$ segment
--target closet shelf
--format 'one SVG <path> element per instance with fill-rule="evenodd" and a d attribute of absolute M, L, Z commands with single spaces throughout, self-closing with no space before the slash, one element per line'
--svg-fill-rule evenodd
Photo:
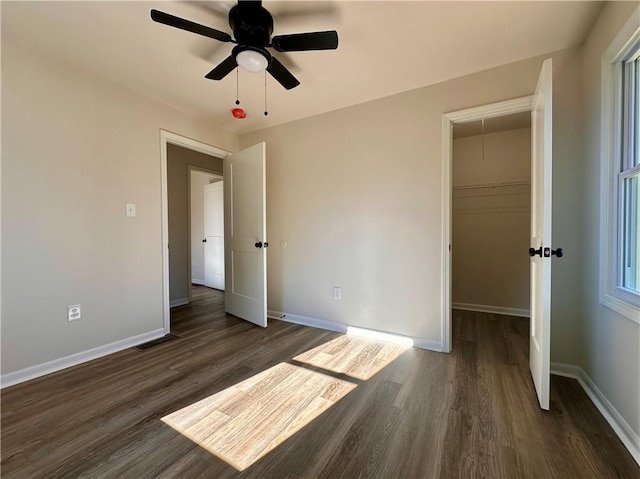
<path fill-rule="evenodd" d="M 468 185 L 459 185 L 453 187 L 452 197 L 453 203 L 452 208 L 454 212 L 467 211 L 506 211 L 505 209 L 515 208 L 519 209 L 524 208 L 530 208 L 531 183 L 528 179 L 521 181 L 508 181 L 491 183 Z"/>

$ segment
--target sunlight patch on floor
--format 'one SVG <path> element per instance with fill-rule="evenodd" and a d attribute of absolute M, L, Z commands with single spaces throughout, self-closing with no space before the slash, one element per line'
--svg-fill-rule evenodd
<path fill-rule="evenodd" d="M 363 337 L 376 340 L 393 343 L 409 347 L 413 347 L 414 343 L 413 339 L 409 337 L 371 330 L 349 326 L 347 329 L 347 334 L 349 335 Z"/>
<path fill-rule="evenodd" d="M 355 388 L 355 384 L 287 363 L 281 363 L 229 388 L 161 418 L 163 422 L 240 471 L 246 468 L 293 435 Z"/>
<path fill-rule="evenodd" d="M 330 371 L 344 374 L 362 380 L 367 380 L 391 363 L 412 345 L 387 342 L 349 334 L 332 340 L 295 357 L 294 360 Z"/>

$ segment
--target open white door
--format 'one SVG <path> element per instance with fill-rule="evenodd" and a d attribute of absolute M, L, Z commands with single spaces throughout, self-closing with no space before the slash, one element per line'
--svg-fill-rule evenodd
<path fill-rule="evenodd" d="M 551 202 L 552 184 L 552 59 L 546 59 L 543 64 L 533 100 L 532 117 L 532 169 L 531 186 L 532 190 L 531 219 L 531 248 L 529 252 L 531 257 L 530 279 L 531 291 L 530 356 L 530 368 L 541 409 L 549 410 L 550 374 L 550 313 L 551 291 L 551 224 L 552 206 Z"/>
<path fill-rule="evenodd" d="M 223 198 L 223 181 L 204 185 L 204 280 L 205 286 L 221 290 L 225 290 L 224 239 L 224 221 Z"/>
<path fill-rule="evenodd" d="M 224 158 L 224 218 L 226 287 L 225 292 L 225 310 L 229 313 L 263 327 L 267 327 L 266 282 L 266 219 L 265 172 L 266 150 L 264 142 Z"/>

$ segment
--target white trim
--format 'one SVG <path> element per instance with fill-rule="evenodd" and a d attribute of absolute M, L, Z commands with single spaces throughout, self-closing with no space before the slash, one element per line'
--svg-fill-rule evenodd
<path fill-rule="evenodd" d="M 362 328 L 349 326 L 347 329 L 347 335 L 391 343 L 412 347 L 414 346 L 413 339 L 408 337 Z"/>
<path fill-rule="evenodd" d="M 452 121 L 447 115 L 443 115 L 442 122 L 442 129 L 443 133 L 442 142 L 442 208 L 441 213 L 442 247 L 441 266 L 443 275 L 441 295 L 442 299 L 442 309 L 441 346 L 443 352 L 450 353 L 452 348 L 451 327 L 451 302 L 452 280 L 451 274 L 452 266 L 451 244 L 452 230 L 452 159 L 453 134 Z"/>
<path fill-rule="evenodd" d="M 640 325 L 640 310 L 631 304 L 618 298 L 613 294 L 602 293 L 601 291 L 600 303 L 610 309 L 630 320 Z"/>
<path fill-rule="evenodd" d="M 161 241 L 162 261 L 163 283 L 163 316 L 164 334 L 170 334 L 170 308 L 169 283 L 168 218 L 168 197 L 167 174 L 167 145 L 172 144 L 184 147 L 191 150 L 223 159 L 231 153 L 221 149 L 162 129 L 160 130 L 161 196 L 162 220 L 162 237 Z"/>
<path fill-rule="evenodd" d="M 332 321 L 280 312 L 279 311 L 267 310 L 267 316 L 268 318 L 305 326 L 342 333 L 346 335 L 348 328 L 352 325 L 347 325 Z M 413 340 L 414 347 L 439 352 L 443 352 L 441 342 L 415 337 L 405 336 Z"/>
<path fill-rule="evenodd" d="M 495 306 L 452 302 L 452 309 L 456 309 L 463 310 L 481 312 L 495 314 L 530 318 L 530 310 L 528 309 L 515 308 Z"/>
<path fill-rule="evenodd" d="M 203 285 L 205 284 L 203 279 L 193 279 L 192 277 L 191 284 L 199 285 Z"/>
<path fill-rule="evenodd" d="M 620 30 L 603 55 L 603 61 L 607 61 L 610 63 L 617 62 L 626 52 L 632 48 L 634 44 L 640 40 L 640 31 L 638 30 L 640 27 L 640 7 L 637 7 L 631 15 L 625 24 Z"/>
<path fill-rule="evenodd" d="M 498 117 L 529 111 L 532 109 L 533 99 L 533 95 L 480 106 L 458 111 L 446 113 L 443 116 L 453 123 L 462 123 Z"/>
<path fill-rule="evenodd" d="M 55 372 L 80 364 L 124 350 L 164 336 L 165 334 L 163 329 L 158 329 L 144 333 L 117 341 L 81 352 L 33 366 L 17 371 L 5 374 L 0 377 L 0 388 L 8 387 Z"/>
<path fill-rule="evenodd" d="M 529 111 L 531 111 L 533 103 L 533 96 L 528 96 L 467 109 L 443 114 L 442 121 L 442 196 L 441 200 L 442 208 L 442 246 L 441 257 L 442 279 L 442 306 L 441 315 L 442 319 L 440 344 L 443 352 L 451 352 L 451 254 L 450 250 L 451 238 L 452 216 L 451 199 L 452 191 L 451 184 L 453 123 L 459 123 L 473 121 Z"/>
<path fill-rule="evenodd" d="M 640 465 L 640 436 L 636 433 L 615 408 L 592 380 L 581 367 L 562 363 L 551 363 L 551 373 L 558 376 L 566 377 L 576 379 L 582 387 L 596 407 L 607 421 L 632 456 L 635 461 Z"/>
<path fill-rule="evenodd" d="M 286 313 L 271 310 L 267 310 L 267 318 L 280 320 L 291 323 L 326 330 L 333 331 L 346 334 L 348 326 L 343 324 L 331 321 Z"/>
<path fill-rule="evenodd" d="M 189 298 L 185 298 L 180 298 L 172 300 L 170 300 L 170 308 L 172 308 L 184 305 L 189 304 Z"/>
<path fill-rule="evenodd" d="M 439 341 L 424 339 L 422 338 L 412 337 L 414 343 L 414 347 L 421 349 L 433 351 L 438 352 L 445 352 L 442 347 L 442 343 Z"/>
<path fill-rule="evenodd" d="M 600 248 L 599 261 L 600 265 L 599 298 L 601 304 L 634 322 L 640 324 L 640 308 L 615 296 L 617 282 L 617 248 L 616 243 L 617 217 L 614 213 L 617 209 L 617 183 L 614 171 L 614 161 L 620 157 L 620 145 L 613 137 L 615 133 L 620 131 L 620 122 L 621 116 L 617 100 L 621 87 L 617 79 L 616 70 L 619 66 L 619 62 L 633 45 L 640 40 L 640 8 L 638 6 L 602 56 L 601 65 L 601 140 L 600 161 L 601 165 L 600 182 Z"/>

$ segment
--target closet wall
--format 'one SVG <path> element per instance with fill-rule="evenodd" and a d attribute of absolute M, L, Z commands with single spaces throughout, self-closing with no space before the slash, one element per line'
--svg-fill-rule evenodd
<path fill-rule="evenodd" d="M 530 229 L 530 179 L 531 133 L 529 127 L 489 133 L 460 137 L 454 125 L 453 158 L 453 188 L 452 201 L 453 211 L 452 234 L 452 299 L 454 308 L 529 316 L 529 261 L 528 253 Z"/>

